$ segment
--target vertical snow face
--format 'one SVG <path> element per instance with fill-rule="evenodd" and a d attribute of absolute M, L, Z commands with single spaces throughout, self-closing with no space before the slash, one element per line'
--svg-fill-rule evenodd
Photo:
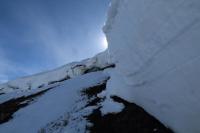
<path fill-rule="evenodd" d="M 109 50 L 112 60 L 116 63 L 116 68 L 112 73 L 111 80 L 109 81 L 108 88 L 110 94 L 118 95 L 126 99 L 137 103 L 145 108 L 148 112 L 152 114 L 165 124 L 171 128 L 176 132 L 181 133 L 199 133 L 200 129 L 199 125 L 200 107 L 199 100 L 200 102 L 200 81 L 199 83 L 200 75 L 200 0 L 161 0 L 157 1 L 153 0 L 112 0 L 110 9 L 108 15 L 108 19 L 103 29 L 107 37 L 109 45 Z"/>

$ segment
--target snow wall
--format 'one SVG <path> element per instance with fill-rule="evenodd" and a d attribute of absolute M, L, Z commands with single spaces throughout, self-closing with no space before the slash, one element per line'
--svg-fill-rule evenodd
<path fill-rule="evenodd" d="M 109 45 L 109 50 L 112 59 L 116 64 L 116 68 L 113 72 L 107 88 L 110 94 L 120 96 L 139 105 L 177 133 L 200 133 L 200 49 L 200 0 L 112 0 L 108 14 L 108 18 L 106 24 L 103 29 L 106 34 Z"/>

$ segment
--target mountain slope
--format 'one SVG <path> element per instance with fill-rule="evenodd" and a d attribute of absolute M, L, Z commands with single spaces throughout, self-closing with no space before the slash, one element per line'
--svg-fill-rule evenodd
<path fill-rule="evenodd" d="M 137 105 L 128 102 L 116 96 L 108 97 L 105 96 L 107 89 L 106 85 L 110 78 L 110 73 L 112 73 L 114 65 L 106 63 L 107 64 L 92 65 L 89 70 L 88 68 L 82 73 L 68 79 L 51 82 L 51 84 L 46 84 L 40 87 L 28 89 L 24 88 L 20 88 L 16 90 L 5 91 L 5 94 L 0 95 L 0 132 L 9 133 L 17 132 L 24 133 L 65 133 L 83 133 L 88 132 L 95 133 L 99 132 L 104 133 L 110 132 L 117 133 L 125 132 L 128 133 L 135 132 L 140 133 L 148 131 L 150 133 L 159 132 L 168 133 L 172 133 L 169 129 L 164 126 L 158 121 Z M 18 86 L 25 84 L 27 80 L 22 79 L 30 79 L 35 84 L 39 80 L 34 80 L 44 76 L 40 73 L 39 75 L 23 78 L 15 81 Z M 42 82 L 44 82 L 52 80 L 52 78 L 47 79 Z M 51 71 L 50 74 L 44 72 L 44 75 L 52 75 Z M 105 114 L 108 109 L 111 113 Z M 55 76 L 59 75 L 59 69 L 57 69 L 58 73 Z M 56 71 L 52 72 L 56 74 Z"/>
<path fill-rule="evenodd" d="M 22 108 L 13 115 L 13 119 L 6 123 L 3 123 L 0 127 L 0 131 L 6 133 L 20 132 L 21 133 L 35 133 L 44 128 L 52 128 L 55 130 L 52 132 L 56 132 L 56 130 L 61 130 L 65 127 L 61 125 L 57 125 L 57 128 L 51 127 L 47 126 L 52 122 L 56 121 L 61 124 L 65 120 L 67 125 L 69 129 L 65 129 L 65 131 L 76 132 L 80 127 L 82 131 L 83 130 L 81 126 L 86 123 L 83 118 L 83 115 L 85 115 L 93 109 L 91 108 L 85 108 L 84 110 L 80 111 L 83 108 L 87 101 L 81 95 L 81 90 L 101 84 L 105 82 L 109 77 L 105 74 L 101 72 L 92 73 L 65 81 L 60 86 L 48 91 L 41 96 L 35 99 L 26 107 Z M 77 120 L 71 120 L 73 119 L 79 119 Z M 68 123 L 69 120 L 72 123 Z M 79 111 L 78 113 L 75 112 Z M 76 123 L 76 125 L 73 124 Z"/>
<path fill-rule="evenodd" d="M 110 63 L 108 59 L 108 55 L 107 51 L 104 52 L 99 54 L 92 58 L 87 59 L 79 62 L 74 62 L 63 66 L 54 70 L 49 71 L 34 75 L 25 77 L 10 81 L 4 84 L 1 84 L 0 87 L 0 94 L 12 92 L 14 91 L 16 93 L 20 93 L 24 91 L 28 91 L 34 89 L 45 87 L 45 86 L 53 84 L 64 81 L 77 76 L 90 72 L 95 71 L 103 70 L 109 67 L 114 67 L 113 64 Z"/>
<path fill-rule="evenodd" d="M 61 83 L 56 87 L 51 88 L 28 95 L 19 97 L 15 99 L 12 99 L 1 104 L 0 105 L 0 132 L 11 133 L 16 132 L 25 133 L 29 132 L 30 133 L 85 133 L 85 132 L 98 133 L 98 132 L 105 133 L 110 132 L 115 133 L 119 133 L 123 132 L 130 133 L 134 132 L 141 133 L 145 132 L 152 133 L 156 132 L 169 133 L 173 133 L 165 127 L 154 118 L 147 113 L 141 108 L 134 104 L 128 102 L 120 98 L 115 96 L 112 97 L 112 103 L 116 102 L 110 108 L 116 108 L 120 109 L 106 115 L 103 115 L 100 110 L 103 107 L 102 102 L 106 100 L 97 95 L 103 91 L 106 91 L 106 84 L 109 79 L 108 73 L 104 72 L 91 72 L 91 73 L 76 77 L 77 78 L 70 79 Z"/>

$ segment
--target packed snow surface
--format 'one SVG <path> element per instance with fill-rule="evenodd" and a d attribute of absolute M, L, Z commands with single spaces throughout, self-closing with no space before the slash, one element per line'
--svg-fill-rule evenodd
<path fill-rule="evenodd" d="M 91 112 L 91 108 L 85 108 L 84 106 L 86 104 L 83 98 L 80 93 L 81 90 L 97 85 L 108 79 L 109 76 L 103 72 L 93 72 L 88 74 L 76 77 L 63 82 L 59 87 L 55 87 L 54 89 L 50 90 L 38 98 L 32 103 L 28 106 L 21 109 L 14 114 L 14 118 L 6 123 L 0 125 L 0 132 L 3 133 L 16 133 L 14 132 L 21 133 L 35 133 L 44 131 L 44 129 L 50 133 L 62 132 L 71 133 L 84 133 L 86 126 L 86 120 L 84 120 L 83 115 L 88 114 L 88 112 Z M 61 122 L 65 122 L 66 125 L 61 126 Z M 54 126 L 50 125 L 54 123 Z M 53 127 L 56 125 L 57 127 Z M 81 111 L 79 110 L 84 109 Z"/>
<path fill-rule="evenodd" d="M 106 24 L 103 29 L 107 37 L 109 45 L 109 51 L 113 61 L 116 65 L 116 70 L 111 74 L 111 79 L 108 85 L 109 94 L 115 94 L 138 104 L 155 116 L 167 126 L 168 126 L 178 133 L 200 133 L 200 103 L 199 105 L 200 97 L 200 81 L 199 83 L 200 75 L 200 0 L 161 0 L 157 1 L 151 0 L 112 0 L 111 6 L 108 13 L 108 19 Z"/>

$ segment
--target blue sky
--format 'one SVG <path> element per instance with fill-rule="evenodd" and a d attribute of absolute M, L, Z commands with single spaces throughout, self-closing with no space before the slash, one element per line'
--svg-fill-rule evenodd
<path fill-rule="evenodd" d="M 23 76 L 29 75 L 46 70 L 49 70 L 73 61 L 78 61 L 85 58 L 91 57 L 104 50 L 103 43 L 104 34 L 102 32 L 102 27 L 106 19 L 106 14 L 109 4 L 109 0 L 1 0 L 0 3 L 0 82 L 3 82 Z"/>

